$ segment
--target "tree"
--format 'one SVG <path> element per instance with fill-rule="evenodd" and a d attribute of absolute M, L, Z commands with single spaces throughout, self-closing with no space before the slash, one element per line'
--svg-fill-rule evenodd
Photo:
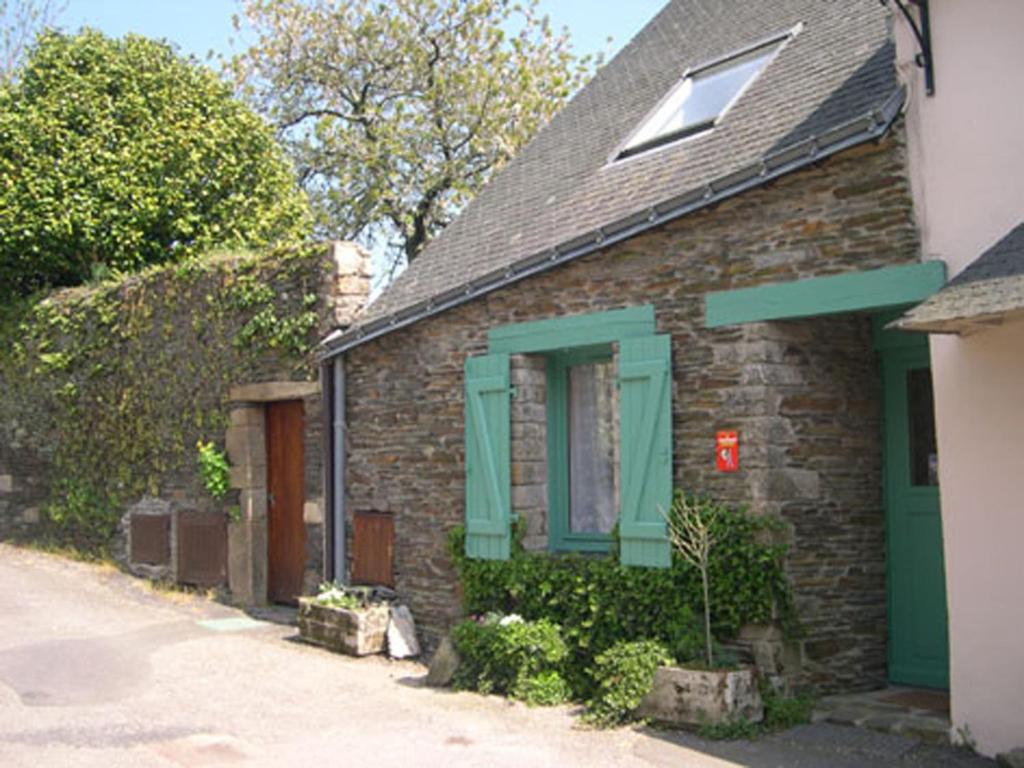
<path fill-rule="evenodd" d="M 210 70 L 176 54 L 168 44 L 130 35 L 118 41 L 88 28 L 73 36 L 47 30 L 38 37 L 13 83 L 0 87 L 0 295 L 24 294 L 42 287 L 78 284 L 100 269 L 131 271 L 148 264 L 173 261 L 215 246 L 259 246 L 302 236 L 308 226 L 308 209 L 291 165 L 269 126 L 231 93 L 231 89 Z"/>
<path fill-rule="evenodd" d="M 670 512 L 661 511 L 666 520 L 669 539 L 675 551 L 690 565 L 697 569 L 701 577 L 703 597 L 706 663 L 709 669 L 714 668 L 713 641 L 711 622 L 710 581 L 709 575 L 710 553 L 716 542 L 714 531 L 714 524 L 718 511 L 714 505 L 689 498 L 685 494 L 676 492 Z"/>
<path fill-rule="evenodd" d="M 371 246 L 383 239 L 395 260 L 412 260 L 473 194 L 545 123 L 586 79 L 593 61 L 573 55 L 567 34 L 554 35 L 546 17 L 538 18 L 535 0 L 519 5 L 499 0 L 244 0 L 245 20 L 258 39 L 232 62 L 234 74 L 245 95 L 276 125 L 296 158 L 303 186 L 311 193 L 319 229 L 323 235 L 362 240 Z"/>
<path fill-rule="evenodd" d="M 9 81 L 17 70 L 25 51 L 40 30 L 54 24 L 63 7 L 52 0 L 0 0 L 0 84 Z"/>

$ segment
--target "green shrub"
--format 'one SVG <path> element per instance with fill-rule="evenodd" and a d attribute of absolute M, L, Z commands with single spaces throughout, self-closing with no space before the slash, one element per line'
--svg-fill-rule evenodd
<path fill-rule="evenodd" d="M 481 621 L 466 620 L 452 630 L 452 637 L 461 662 L 452 683 L 458 689 L 513 695 L 539 705 L 559 692 L 557 703 L 564 700 L 567 688 L 559 673 L 568 653 L 557 625 L 545 620 L 530 622 L 515 616 L 502 617 L 493 613 Z"/>
<path fill-rule="evenodd" d="M 777 693 L 769 686 L 765 685 L 762 690 L 765 712 L 764 727 L 770 731 L 785 730 L 810 721 L 814 706 L 814 697 L 805 694 L 789 697 L 783 696 Z"/>
<path fill-rule="evenodd" d="M 650 639 L 660 642 L 680 661 L 690 661 L 703 651 L 703 629 L 697 617 L 703 607 L 701 579 L 696 570 L 677 557 L 668 569 L 621 566 L 616 557 L 570 554 L 526 553 L 517 545 L 508 561 L 470 559 L 464 555 L 464 528 L 454 529 L 449 542 L 462 587 L 465 611 L 470 614 L 515 613 L 529 620 L 547 619 L 559 625 L 570 653 L 564 673 L 576 699 L 588 699 L 595 691 L 589 672 L 597 655 L 621 641 Z M 797 628 L 783 567 L 784 546 L 773 542 L 771 534 L 778 523 L 768 518 L 754 517 L 739 510 L 720 508 L 715 521 L 716 544 L 710 560 L 713 631 L 718 638 L 729 639 L 746 623 L 769 624 L 778 620 L 792 634 Z"/>
<path fill-rule="evenodd" d="M 597 686 L 597 693 L 588 705 L 586 719 L 595 724 L 605 726 L 615 725 L 629 720 L 645 695 L 650 691 L 655 671 L 658 667 L 672 662 L 670 655 L 661 644 L 650 641 L 629 641 L 618 643 L 596 657 L 592 674 Z"/>
<path fill-rule="evenodd" d="M 553 706 L 564 703 L 571 699 L 571 691 L 568 684 L 559 672 L 552 670 L 522 678 L 517 681 L 512 691 L 512 696 L 532 706 Z"/>

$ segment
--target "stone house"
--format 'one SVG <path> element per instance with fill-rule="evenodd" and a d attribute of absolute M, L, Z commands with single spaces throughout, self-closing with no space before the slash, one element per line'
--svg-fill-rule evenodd
<path fill-rule="evenodd" d="M 944 281 L 943 264 L 922 262 L 907 172 L 902 90 L 897 80 L 889 13 L 876 2 L 673 0 L 620 52 L 348 329 L 328 336 L 321 348 L 330 432 L 326 485 L 327 564 L 337 578 L 391 582 L 415 614 L 429 647 L 461 614 L 455 576 L 446 548 L 446 531 L 464 521 L 471 556 L 507 558 L 512 517 L 527 521 L 526 546 L 556 552 L 605 550 L 616 523 L 625 564 L 662 568 L 670 552 L 658 506 L 668 508 L 673 486 L 701 492 L 784 520 L 791 540 L 787 566 L 805 633 L 783 672 L 822 691 L 879 687 L 890 681 L 942 687 L 947 681 L 941 540 L 907 530 L 914 484 L 934 471 L 928 376 L 906 391 L 893 383 L 928 352 L 916 336 L 884 329 L 891 314 L 919 301 Z M 716 462 L 716 434 L 736 432 L 738 462 Z"/>

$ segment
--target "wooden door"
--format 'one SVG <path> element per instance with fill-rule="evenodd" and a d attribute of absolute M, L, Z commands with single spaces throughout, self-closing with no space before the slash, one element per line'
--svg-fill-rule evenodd
<path fill-rule="evenodd" d="M 266 417 L 268 512 L 268 571 L 267 584 L 268 598 L 271 602 L 294 603 L 303 590 L 303 578 L 305 567 L 305 531 L 303 518 L 304 486 L 303 406 L 301 401 L 285 401 L 268 405 Z"/>
<path fill-rule="evenodd" d="M 938 464 L 931 376 L 927 343 L 883 352 L 883 374 L 885 390 L 885 488 L 887 535 L 889 609 L 889 676 L 891 682 L 937 688 L 949 688 L 947 615 L 942 534 L 937 470 Z"/>
<path fill-rule="evenodd" d="M 354 584 L 394 586 L 393 564 L 394 554 L 394 518 L 392 514 L 356 511 L 353 518 L 353 559 L 352 580 Z"/>

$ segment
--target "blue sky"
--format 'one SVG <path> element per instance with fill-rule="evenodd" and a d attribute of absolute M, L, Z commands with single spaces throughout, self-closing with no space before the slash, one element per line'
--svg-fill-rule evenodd
<path fill-rule="evenodd" d="M 194 54 L 203 60 L 210 50 L 225 54 L 232 52 L 230 41 L 233 35 L 231 17 L 239 8 L 235 0 L 69 0 L 59 22 L 62 27 L 73 30 L 84 25 L 96 27 L 111 35 L 117 36 L 130 32 L 167 39 L 179 45 L 183 52 Z M 605 50 L 607 37 L 612 37 L 611 51 L 619 50 L 668 0 L 542 0 L 541 7 L 556 28 L 569 27 L 578 54 L 593 53 Z"/>

